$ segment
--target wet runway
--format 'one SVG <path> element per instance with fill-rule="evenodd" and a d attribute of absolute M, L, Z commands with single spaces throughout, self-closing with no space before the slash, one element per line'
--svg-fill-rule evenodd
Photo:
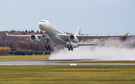
<path fill-rule="evenodd" d="M 85 59 L 79 59 L 75 60 L 8 60 L 4 61 L 6 60 L 0 61 L 0 65 L 74 65 L 72 66 L 77 65 L 135 65 L 135 63 L 71 63 L 74 62 L 85 62 L 100 61 L 111 61 L 109 60 L 99 60 Z M 121 61 L 119 60 L 110 60 L 113 61 Z"/>

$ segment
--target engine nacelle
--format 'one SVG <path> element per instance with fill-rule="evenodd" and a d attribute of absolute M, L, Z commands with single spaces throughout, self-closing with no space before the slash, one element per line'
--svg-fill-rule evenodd
<path fill-rule="evenodd" d="M 74 35 L 70 35 L 69 40 L 73 42 L 76 42 L 77 44 L 78 40 L 77 37 Z"/>
<path fill-rule="evenodd" d="M 38 35 L 31 35 L 31 41 L 35 42 L 39 42 L 41 40 L 36 36 Z"/>
<path fill-rule="evenodd" d="M 70 44 L 68 41 L 66 46 L 63 46 L 69 48 L 71 44 L 72 48 L 76 48 L 79 47 L 78 43 L 71 42 Z"/>

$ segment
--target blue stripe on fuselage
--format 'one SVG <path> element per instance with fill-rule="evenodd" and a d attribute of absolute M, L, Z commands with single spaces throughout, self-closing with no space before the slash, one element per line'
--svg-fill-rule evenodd
<path fill-rule="evenodd" d="M 58 32 L 60 31 L 53 30 L 53 31 L 63 35 L 65 33 Z"/>

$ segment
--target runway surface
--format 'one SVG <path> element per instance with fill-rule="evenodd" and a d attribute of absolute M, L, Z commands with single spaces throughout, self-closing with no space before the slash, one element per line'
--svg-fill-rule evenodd
<path fill-rule="evenodd" d="M 0 65 L 74 65 L 72 66 L 81 65 L 135 65 L 135 63 L 71 63 L 74 62 L 84 62 L 99 61 L 110 61 L 108 60 L 99 60 L 85 59 L 79 59 L 75 60 L 8 60 L 4 61 L 6 60 L 0 61 Z M 118 60 L 110 60 L 113 61 L 120 61 Z"/>

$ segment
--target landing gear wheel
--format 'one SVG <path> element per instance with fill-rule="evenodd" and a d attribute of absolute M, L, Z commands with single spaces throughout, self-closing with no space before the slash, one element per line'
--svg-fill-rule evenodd
<path fill-rule="evenodd" d="M 47 51 L 51 51 L 50 45 L 45 45 L 46 52 Z"/>
<path fill-rule="evenodd" d="M 47 48 L 47 45 L 45 45 L 45 48 Z"/>
<path fill-rule="evenodd" d="M 71 48 L 71 51 L 73 51 L 73 48 Z"/>
<path fill-rule="evenodd" d="M 68 51 L 70 51 L 70 48 L 68 48 Z"/>
<path fill-rule="evenodd" d="M 51 51 L 51 48 L 47 49 L 50 51 Z"/>
<path fill-rule="evenodd" d="M 69 45 L 67 45 L 67 48 L 69 48 Z"/>
<path fill-rule="evenodd" d="M 71 51 L 69 50 L 73 51 L 72 45 L 67 45 L 68 51 Z"/>

